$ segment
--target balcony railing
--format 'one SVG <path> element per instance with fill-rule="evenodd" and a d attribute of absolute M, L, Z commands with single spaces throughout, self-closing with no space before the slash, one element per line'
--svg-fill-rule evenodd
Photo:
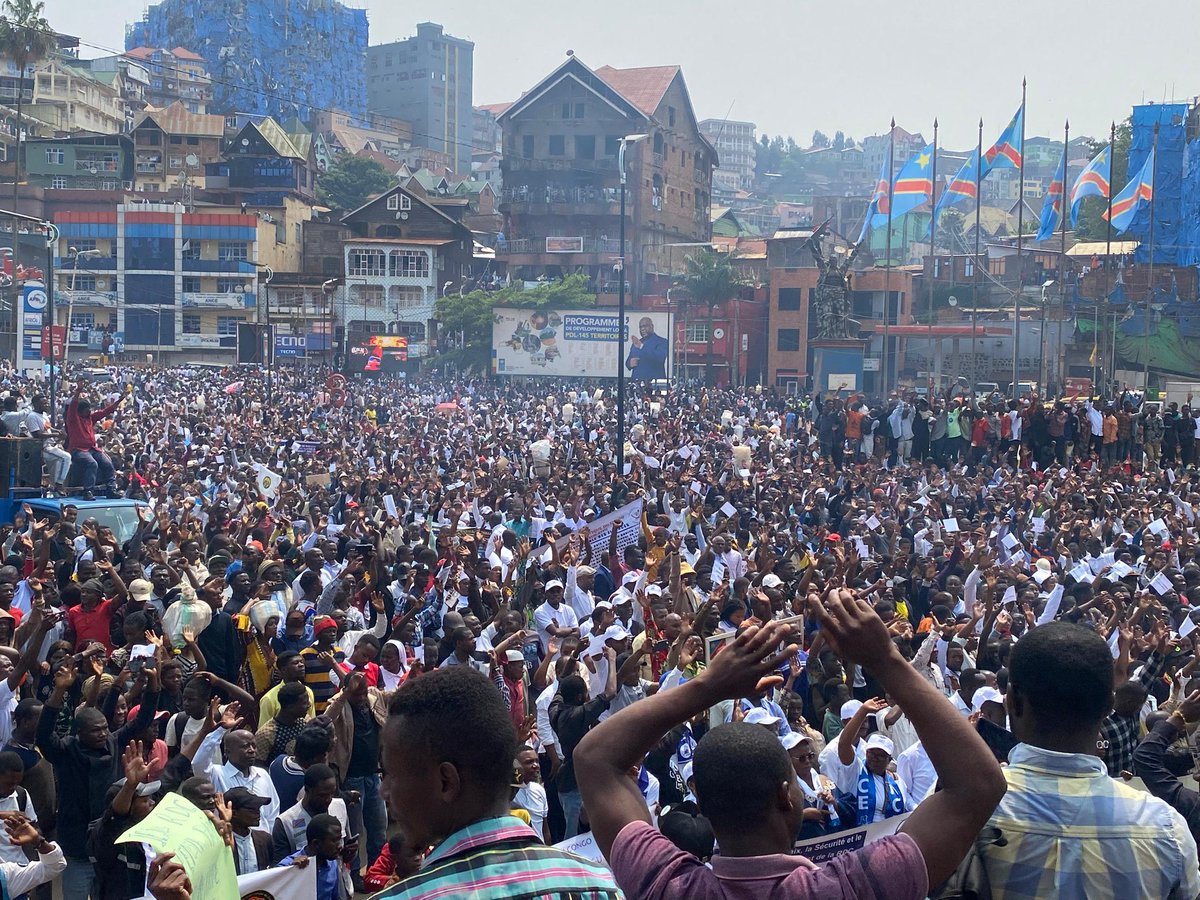
<path fill-rule="evenodd" d="M 568 187 L 551 185 L 543 188 L 521 185 L 503 189 L 501 193 L 501 199 L 511 202 L 552 204 L 557 203 L 618 203 L 620 199 L 620 188 Z"/>
<path fill-rule="evenodd" d="M 135 163 L 135 171 L 140 174 L 157 174 L 163 172 L 163 166 L 161 162 L 157 163 L 141 162 L 140 161 Z"/>
<path fill-rule="evenodd" d="M 620 240 L 605 238 L 586 237 L 578 238 L 571 238 L 556 236 L 552 239 L 565 248 L 571 246 L 568 241 L 575 240 L 572 249 L 556 250 L 547 250 L 547 238 L 531 238 L 513 239 L 499 242 L 497 249 L 499 253 L 508 255 L 553 253 L 557 255 L 568 255 L 572 253 L 607 254 L 620 254 Z M 625 241 L 625 255 L 629 254 L 630 242 Z"/>
<path fill-rule="evenodd" d="M 102 160 L 76 159 L 74 168 L 78 171 L 90 171 L 114 173 L 119 170 L 118 162 L 114 160 Z"/>

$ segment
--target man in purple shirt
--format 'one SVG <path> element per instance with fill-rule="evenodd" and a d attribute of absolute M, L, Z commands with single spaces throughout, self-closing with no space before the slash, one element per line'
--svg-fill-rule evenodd
<path fill-rule="evenodd" d="M 746 629 L 694 679 L 625 708 L 592 730 L 576 749 L 577 776 L 594 835 L 625 895 L 643 900 L 712 898 L 877 897 L 919 900 L 954 871 L 1005 792 L 1005 780 L 992 754 L 963 717 L 899 654 L 878 614 L 851 591 L 834 589 L 812 609 L 825 638 L 841 658 L 851 659 L 868 669 L 909 716 L 939 775 L 941 790 L 924 801 L 894 834 L 819 866 L 791 852 L 806 803 L 780 741 L 761 727 L 736 722 L 716 727 L 699 742 L 694 755 L 694 785 L 701 812 L 710 821 L 720 849 L 710 869 L 652 828 L 646 805 L 629 773 L 668 730 L 720 701 L 745 697 L 781 679 L 772 673 L 799 649 L 796 645 L 780 646 L 789 638 L 790 626 L 776 621 Z"/>

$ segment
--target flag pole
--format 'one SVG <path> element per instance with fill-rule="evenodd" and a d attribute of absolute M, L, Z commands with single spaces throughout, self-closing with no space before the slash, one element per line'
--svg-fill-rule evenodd
<path fill-rule="evenodd" d="M 1060 286 L 1060 304 L 1059 335 L 1061 340 L 1062 310 L 1065 310 L 1065 295 L 1067 271 L 1066 245 L 1067 223 L 1067 191 L 1069 151 L 1069 119 L 1064 124 L 1063 177 L 1060 189 L 1060 231 L 1061 235 L 1059 280 Z M 1039 385 L 1040 391 L 1045 398 L 1045 385 Z M 1059 365 L 1055 364 L 1056 376 Z"/>
<path fill-rule="evenodd" d="M 1106 252 L 1104 262 L 1104 296 L 1097 301 L 1097 307 L 1101 301 L 1105 304 L 1105 320 L 1106 324 L 1110 321 L 1108 315 L 1111 311 L 1110 290 L 1111 253 L 1113 184 L 1115 177 L 1115 120 L 1110 123 L 1109 168 L 1106 227 Z M 1114 313 L 1111 318 L 1111 323 L 1113 338 L 1113 350 L 1112 357 L 1109 362 L 1110 381 L 1115 381 L 1115 329 L 1116 321 Z"/>
<path fill-rule="evenodd" d="M 894 143 L 895 123 L 894 116 L 890 122 L 888 166 L 888 202 L 886 232 L 886 256 L 884 282 L 883 317 L 883 344 L 881 366 L 883 397 L 886 403 L 890 383 L 889 362 L 890 283 L 892 232 L 892 217 L 894 182 Z"/>
<path fill-rule="evenodd" d="M 982 155 L 983 120 L 981 116 L 978 127 L 977 163 L 975 187 L 976 191 L 975 228 L 975 238 L 973 268 L 972 329 L 972 398 L 975 399 L 975 385 L 978 379 L 977 334 L 977 327 L 980 281 L 981 203 Z"/>
<path fill-rule="evenodd" d="M 931 240 L 929 274 L 929 307 L 928 340 L 929 362 L 929 389 L 928 398 L 931 403 L 935 394 L 934 379 L 940 376 L 940 362 L 935 365 L 938 355 L 934 342 L 933 333 L 935 310 L 934 283 L 934 272 L 936 264 L 936 216 L 933 212 L 936 206 L 937 176 L 938 121 L 936 116 L 933 123 L 933 154 L 931 164 L 931 229 L 930 236 Z"/>
<path fill-rule="evenodd" d="M 1149 396 L 1149 368 L 1151 308 L 1154 297 L 1155 209 L 1157 154 L 1157 142 L 1159 134 L 1159 121 L 1154 124 L 1151 154 L 1152 165 L 1151 180 L 1149 241 L 1149 265 L 1148 269 L 1149 281 L 1145 313 L 1144 332 L 1143 403 Z"/>
<path fill-rule="evenodd" d="M 1021 308 L 1021 296 L 1023 288 L 1023 260 L 1022 256 L 1023 244 L 1024 178 L 1024 154 L 1026 81 L 1023 77 L 1022 86 L 1021 119 L 1021 154 L 1019 166 L 1018 207 L 1018 230 L 1016 250 L 1017 285 L 1014 300 L 1012 382 L 1012 399 L 1019 399 L 1019 323 Z"/>

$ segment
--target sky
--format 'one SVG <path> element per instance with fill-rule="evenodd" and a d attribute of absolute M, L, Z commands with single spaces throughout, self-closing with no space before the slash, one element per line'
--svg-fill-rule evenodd
<path fill-rule="evenodd" d="M 855 138 L 886 131 L 892 115 L 901 128 L 931 136 L 934 116 L 940 121 L 940 145 L 956 150 L 974 146 L 980 117 L 984 118 L 984 144 L 996 138 L 1020 103 L 1022 76 L 1028 79 L 1027 134 L 1059 136 L 1068 117 L 1073 135 L 1106 136 L 1110 120 L 1123 120 L 1137 102 L 1189 101 L 1200 89 L 1191 41 L 1170 39 L 1169 34 L 1195 34 L 1200 23 L 1200 5 L 1171 0 L 1061 2 L 986 4 L 973 0 L 927 0 L 920 4 L 866 0 L 753 0 L 744 6 L 724 0 L 607 0 L 603 3 L 548 3 L 544 0 L 444 0 L 428 13 L 452 35 L 475 41 L 475 104 L 511 101 L 559 65 L 569 49 L 591 68 L 681 64 L 697 116 L 755 122 L 759 133 L 790 135 L 805 146 L 817 128 L 832 136 L 838 129 Z M 103 48 L 124 49 L 124 25 L 142 16 L 144 0 L 44 0 L 50 25 Z M 424 18 L 396 0 L 357 0 L 368 12 L 371 45 L 409 37 Z M 82 46 L 81 56 L 104 55 L 96 47 Z"/>

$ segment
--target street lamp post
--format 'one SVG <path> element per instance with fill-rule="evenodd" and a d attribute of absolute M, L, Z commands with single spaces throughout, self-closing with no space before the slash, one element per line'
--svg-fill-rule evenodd
<path fill-rule="evenodd" d="M 263 280 L 265 307 L 266 345 L 265 352 L 266 398 L 268 406 L 273 402 L 272 371 L 275 345 L 271 322 L 271 316 L 269 286 L 274 274 L 272 267 L 264 263 L 254 262 L 253 264 L 256 268 L 264 270 L 265 275 Z"/>
<path fill-rule="evenodd" d="M 617 398 L 617 477 L 624 477 L 625 412 L 625 387 L 624 364 L 625 338 L 625 235 L 627 175 L 625 161 L 625 156 L 627 144 L 644 140 L 650 136 L 644 133 L 628 135 L 621 138 L 619 143 L 618 164 L 620 175 L 620 209 L 618 263 L 617 263 L 619 286 L 618 319 Z"/>
<path fill-rule="evenodd" d="M 333 368 L 333 338 L 335 327 L 333 292 L 337 289 L 338 279 L 334 278 L 325 281 L 322 285 L 322 291 L 328 304 L 328 333 L 327 338 L 329 342 L 327 350 L 331 371 Z"/>
<path fill-rule="evenodd" d="M 68 304 L 67 338 L 64 342 L 62 364 L 65 368 L 69 354 L 71 324 L 73 316 L 73 309 L 76 287 L 76 278 L 79 268 L 78 263 L 81 258 L 91 258 L 100 256 L 103 252 L 97 249 L 80 251 L 73 247 L 69 247 L 69 254 L 73 259 L 73 264 L 71 280 L 71 291 Z M 55 326 L 54 317 L 51 316 L 51 326 Z"/>

